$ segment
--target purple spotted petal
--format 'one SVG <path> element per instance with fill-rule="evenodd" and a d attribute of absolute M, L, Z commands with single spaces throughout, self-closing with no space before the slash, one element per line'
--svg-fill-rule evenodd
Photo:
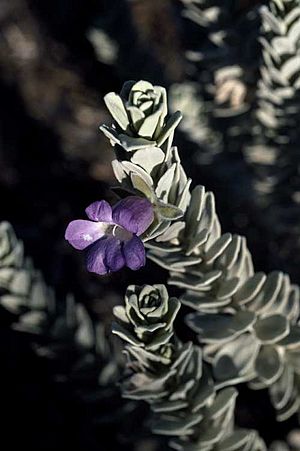
<path fill-rule="evenodd" d="M 110 272 L 117 271 L 122 268 L 125 264 L 125 260 L 122 252 L 121 245 L 120 241 L 115 238 L 108 238 L 106 237 L 99 240 L 91 246 L 87 251 L 86 258 L 86 262 L 88 271 L 101 275 L 106 274 Z"/>
<path fill-rule="evenodd" d="M 88 206 L 85 211 L 87 215 L 90 220 L 98 222 L 98 221 L 105 222 L 112 222 L 112 209 L 108 202 L 104 200 L 100 201 L 97 201 Z"/>
<path fill-rule="evenodd" d="M 153 208 L 150 202 L 145 198 L 134 196 L 130 196 L 118 202 L 113 208 L 113 220 L 116 224 L 120 225 L 127 230 L 140 236 L 149 226 L 152 222 L 154 218 Z"/>
<path fill-rule="evenodd" d="M 75 220 L 70 223 L 67 228 L 65 234 L 65 239 L 70 242 L 73 247 L 79 250 L 83 250 L 99 239 L 104 235 L 104 231 L 103 224 L 90 221 L 86 220 Z"/>
<path fill-rule="evenodd" d="M 133 238 L 128 241 L 124 243 L 123 250 L 125 258 L 126 266 L 133 270 L 137 270 L 144 266 L 146 261 L 145 250 L 143 243 L 137 236 L 133 236 Z"/>

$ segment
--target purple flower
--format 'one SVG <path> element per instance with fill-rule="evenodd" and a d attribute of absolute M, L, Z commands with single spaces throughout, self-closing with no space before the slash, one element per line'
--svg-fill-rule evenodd
<path fill-rule="evenodd" d="M 112 207 L 104 200 L 92 203 L 85 211 L 90 220 L 76 220 L 71 222 L 68 226 L 65 233 L 65 237 L 73 247 L 79 250 L 86 250 L 87 270 L 101 275 L 116 271 L 127 265 L 131 270 L 136 270 L 145 265 L 145 251 L 143 243 L 139 237 L 149 226 L 152 222 L 154 217 L 152 205 L 147 199 L 135 196 L 130 196 L 122 200 Z"/>

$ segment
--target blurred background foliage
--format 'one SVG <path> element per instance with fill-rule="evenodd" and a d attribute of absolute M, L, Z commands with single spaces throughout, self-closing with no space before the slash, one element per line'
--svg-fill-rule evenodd
<path fill-rule="evenodd" d="M 181 158 L 186 171 L 196 184 L 202 184 L 215 193 L 223 229 L 246 236 L 257 270 L 271 271 L 278 268 L 289 273 L 294 283 L 300 280 L 299 233 L 298 157 L 291 151 L 291 161 L 274 158 L 267 150 L 266 134 L 258 130 L 252 118 L 259 108 L 259 62 L 262 56 L 261 37 L 261 17 L 257 14 L 261 1 L 235 0 L 220 2 L 202 2 L 200 16 L 205 19 L 201 26 L 189 11 L 189 0 L 43 0 L 0 0 L 0 90 L 1 94 L 0 169 L 1 220 L 9 221 L 37 268 L 42 271 L 45 283 L 54 289 L 57 309 L 50 327 L 65 318 L 70 305 L 69 292 L 84 309 L 85 334 L 91 334 L 86 322 L 101 326 L 92 343 L 78 360 L 78 343 L 73 335 L 79 324 L 73 323 L 72 335 L 54 337 L 55 348 L 60 350 L 53 353 L 53 336 L 43 329 L 28 332 L 12 326 L 21 318 L 3 308 L 0 315 L 3 359 L 1 394 L 5 423 L 2 440 L 7 439 L 13 449 L 25 445 L 33 450 L 71 449 L 76 450 L 124 450 L 151 451 L 165 449 L 165 443 L 151 437 L 147 429 L 147 406 L 122 401 L 114 380 L 99 383 L 99 375 L 106 366 L 107 355 L 98 348 L 108 339 L 113 306 L 119 303 L 128 284 L 137 282 L 137 275 L 127 270 L 102 278 L 86 273 L 80 254 L 72 251 L 63 239 L 65 227 L 70 220 L 81 216 L 89 203 L 102 198 L 113 200 L 109 187 L 115 183 L 110 165 L 113 156 L 108 143 L 98 129 L 100 124 L 110 120 L 102 98 L 109 91 L 119 91 L 124 81 L 143 79 L 165 86 L 170 92 L 170 110 L 181 109 L 185 116 L 175 141 L 181 149 Z M 245 388 L 238 410 L 240 422 L 262 430 L 267 441 L 284 439 L 290 429 L 297 425 L 293 419 L 274 430 L 275 416 L 263 392 L 249 394 Z M 148 261 L 146 266 L 138 275 L 138 283 L 165 283 L 166 273 Z M 223 11 L 218 20 L 206 15 L 206 6 L 212 4 Z M 251 403 L 250 413 L 245 411 L 244 403 Z M 247 39 L 240 39 L 247 30 Z M 219 42 L 220 31 L 225 39 Z"/>

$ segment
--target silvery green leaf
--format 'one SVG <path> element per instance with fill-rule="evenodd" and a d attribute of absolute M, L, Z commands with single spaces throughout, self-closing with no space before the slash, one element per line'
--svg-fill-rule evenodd
<path fill-rule="evenodd" d="M 289 41 L 295 46 L 296 46 L 299 41 L 300 36 L 299 17 L 300 10 L 299 8 L 295 8 L 291 11 L 290 15 L 290 19 L 294 20 L 293 19 L 291 15 L 291 13 L 294 13 L 296 17 L 297 16 L 298 16 L 297 19 L 294 24 L 292 24 L 289 30 L 288 37 Z M 294 47 L 292 51 L 289 53 L 293 53 L 293 50 L 295 50 L 295 47 Z"/>
<path fill-rule="evenodd" d="M 217 426 L 212 425 L 209 427 L 200 429 L 198 438 L 197 443 L 197 448 L 195 449 L 206 449 L 203 447 L 208 446 L 207 450 L 208 449 L 212 449 L 212 448 L 222 437 L 224 433 L 223 429 L 221 427 L 217 425 Z"/>
<path fill-rule="evenodd" d="M 275 301 L 280 289 L 283 279 L 283 273 L 274 271 L 268 275 L 266 280 L 263 286 L 258 294 L 247 304 L 247 308 L 258 313 L 263 313 L 268 311 L 271 309 L 272 305 Z"/>
<path fill-rule="evenodd" d="M 21 312 L 22 307 L 24 307 L 25 302 L 24 298 L 20 298 L 19 296 L 15 296 L 10 294 L 5 294 L 0 297 L 0 305 L 1 305 L 9 312 L 17 314 Z"/>
<path fill-rule="evenodd" d="M 135 332 L 138 337 L 142 340 L 143 340 L 143 336 L 144 334 L 157 332 L 161 329 L 165 329 L 167 325 L 165 322 L 158 322 L 155 324 L 151 325 L 135 325 Z"/>
<path fill-rule="evenodd" d="M 203 274 L 203 276 L 198 277 L 190 272 L 189 274 L 182 273 L 172 274 L 171 272 L 171 278 L 169 281 L 170 284 L 189 289 L 198 292 L 200 296 L 205 296 L 207 291 L 208 293 L 211 289 L 211 285 L 222 276 L 222 272 L 219 270 L 213 270 Z"/>
<path fill-rule="evenodd" d="M 187 401 L 179 400 L 171 402 L 172 401 L 168 400 L 164 402 L 159 402 L 156 404 L 153 403 L 151 406 L 152 411 L 155 413 L 164 413 L 173 412 L 188 407 L 188 403 Z"/>
<path fill-rule="evenodd" d="M 176 112 L 168 119 L 165 125 L 162 130 L 161 134 L 157 140 L 157 145 L 160 147 L 169 137 L 174 131 L 178 125 L 182 118 L 182 116 L 180 112 Z"/>
<path fill-rule="evenodd" d="M 199 412 L 205 405 L 210 405 L 215 397 L 215 393 L 214 384 L 211 375 L 208 371 L 204 365 L 201 378 L 197 383 L 195 393 L 193 394 L 192 401 L 192 412 L 195 413 Z"/>
<path fill-rule="evenodd" d="M 133 137 L 123 134 L 119 134 L 118 137 L 118 142 L 125 150 L 129 152 L 133 152 L 133 151 L 146 148 L 154 147 L 156 146 L 156 142 L 151 140 L 148 140 L 144 138 L 140 137 Z M 106 134 L 105 132 L 102 127 L 101 130 Z"/>
<path fill-rule="evenodd" d="M 129 323 L 129 320 L 126 314 L 125 308 L 122 306 L 117 305 L 119 306 L 114 306 L 113 311 L 114 316 L 119 320 L 122 322 L 127 323 Z"/>
<path fill-rule="evenodd" d="M 175 220 L 179 219 L 183 216 L 183 212 L 177 207 L 173 205 L 167 203 L 157 202 L 155 207 L 154 209 L 158 216 L 159 216 L 165 220 Z"/>
<path fill-rule="evenodd" d="M 295 7 L 290 10 L 292 11 L 286 12 L 285 19 L 286 24 L 289 26 L 298 19 L 300 18 L 300 9 L 299 7 Z M 290 30 L 292 27 L 288 29 Z"/>
<path fill-rule="evenodd" d="M 270 346 L 263 346 L 260 350 L 256 359 L 255 364 L 255 368 L 258 378 L 262 379 L 267 385 L 273 384 L 281 375 L 283 371 L 284 367 L 283 357 L 278 349 L 274 347 Z"/>
<path fill-rule="evenodd" d="M 216 215 L 215 211 L 214 214 L 214 219 L 213 219 L 211 228 L 209 231 L 209 233 L 207 241 L 205 245 L 206 248 L 209 248 L 214 241 L 218 239 L 221 235 L 221 227 L 217 216 Z"/>
<path fill-rule="evenodd" d="M 31 308 L 42 309 L 46 307 L 47 303 L 47 296 L 48 298 L 47 288 L 44 283 L 42 279 L 40 278 L 34 282 L 31 290 L 30 299 L 29 303 Z"/>
<path fill-rule="evenodd" d="M 178 203 L 178 208 L 185 212 L 189 204 L 191 196 L 190 191 L 189 191 L 192 180 L 190 179 L 188 179 L 181 193 L 180 194 L 180 199 Z"/>
<path fill-rule="evenodd" d="M 233 298 L 234 301 L 241 305 L 247 304 L 250 301 L 259 293 L 266 279 L 266 275 L 264 273 L 260 272 L 261 273 L 256 273 L 245 282 L 237 291 L 234 295 Z"/>
<path fill-rule="evenodd" d="M 269 451 L 290 451 L 290 449 L 286 442 L 278 441 L 273 441 L 270 446 Z"/>
<path fill-rule="evenodd" d="M 1 266 L 14 266 L 19 267 L 22 265 L 24 256 L 24 252 L 23 243 L 19 242 L 17 242 L 17 244 L 11 249 L 10 250 L 9 254 L 6 255 L 1 258 Z"/>
<path fill-rule="evenodd" d="M 248 443 L 248 442 L 253 440 L 252 435 L 253 437 L 254 433 L 255 432 L 244 429 L 240 429 L 235 431 L 227 437 L 220 442 L 217 447 L 217 450 L 222 451 L 237 451 L 244 450 L 244 448 Z"/>
<path fill-rule="evenodd" d="M 204 55 L 203 52 L 197 51 L 187 51 L 186 50 L 185 55 L 187 59 L 188 60 L 194 62 L 200 62 L 204 59 Z"/>
<path fill-rule="evenodd" d="M 128 128 L 129 122 L 128 116 L 122 100 L 119 95 L 113 92 L 110 92 L 104 96 L 104 101 L 107 107 L 113 118 L 124 131 Z"/>
<path fill-rule="evenodd" d="M 132 105 L 133 106 L 129 105 L 131 106 L 127 106 L 127 110 L 131 120 L 131 123 L 133 127 L 137 134 L 142 123 L 145 118 L 145 115 L 143 111 L 137 107 Z"/>
<path fill-rule="evenodd" d="M 201 230 L 206 229 L 210 232 L 213 228 L 216 217 L 215 206 L 215 200 L 213 195 L 211 192 L 207 192 L 204 199 L 204 203 L 203 208 L 199 217 L 198 228 L 198 230 L 201 229 Z M 206 244 L 206 250 L 210 247 L 211 243 L 210 244 L 209 239 Z M 213 241 L 220 237 L 218 236 L 214 236 Z"/>
<path fill-rule="evenodd" d="M 151 250 L 155 254 L 158 259 L 159 257 L 160 252 L 161 253 L 165 254 L 166 253 L 172 253 L 181 254 L 182 250 L 179 246 L 173 246 L 172 244 L 170 245 L 167 243 L 159 243 L 153 240 L 150 240 L 145 243 L 146 248 Z M 156 238 L 157 240 L 160 236 L 160 235 Z M 162 256 L 162 259 L 164 259 L 164 256 Z"/>
<path fill-rule="evenodd" d="M 139 176 L 144 182 L 147 186 L 152 187 L 153 183 L 153 181 L 151 177 L 147 172 L 137 165 L 134 164 L 128 161 L 124 161 L 121 163 L 122 167 L 127 174 L 128 174 L 131 178 L 133 174 Z M 136 184 L 138 179 L 134 179 Z"/>
<path fill-rule="evenodd" d="M 30 274 L 28 271 L 19 269 L 19 271 L 15 269 L 14 274 L 14 275 L 9 286 L 9 290 L 10 290 L 12 294 L 23 296 L 21 295 L 26 296 L 30 290 L 31 280 Z"/>
<path fill-rule="evenodd" d="M 266 8 L 268 7 L 262 7 L 261 9 L 261 13 L 264 19 L 274 33 L 280 35 L 284 33 L 284 25 Z"/>
<path fill-rule="evenodd" d="M 154 219 L 152 223 L 145 233 L 143 237 L 143 240 L 147 242 L 147 241 L 156 239 L 156 238 L 164 233 L 169 227 L 171 223 L 171 222 L 167 220 L 163 221 L 159 218 L 154 217 Z"/>
<path fill-rule="evenodd" d="M 267 380 L 259 378 L 260 377 L 256 376 L 248 383 L 248 387 L 252 390 L 262 390 L 270 387 Z"/>
<path fill-rule="evenodd" d="M 105 136 L 109 139 L 112 146 L 113 146 L 116 144 L 122 145 L 121 144 L 120 139 L 118 134 L 116 130 L 115 129 L 104 124 L 102 124 L 99 128 Z"/>
<path fill-rule="evenodd" d="M 158 183 L 155 191 L 157 196 L 160 200 L 164 202 L 168 202 L 169 194 L 170 191 L 174 182 L 174 175 L 176 167 L 176 166 L 175 162 L 163 175 L 160 179 Z"/>
<path fill-rule="evenodd" d="M 0 287 L 3 288 L 8 288 L 11 280 L 12 280 L 16 270 L 14 269 L 16 268 L 8 267 L 2 267 L 4 268 L 0 268 Z"/>
<path fill-rule="evenodd" d="M 176 417 L 162 417 L 152 423 L 152 431 L 157 434 L 171 436 L 180 436 L 191 435 L 193 432 L 193 427 L 197 424 L 202 421 L 202 416 L 198 414 L 194 415 L 189 415 L 185 417 L 180 418 Z"/>
<path fill-rule="evenodd" d="M 95 343 L 95 334 L 94 330 L 93 323 L 87 311 L 83 305 L 77 303 L 76 308 L 76 313 L 78 324 L 75 334 L 74 338 L 77 343 L 81 346 L 88 348 L 92 348 Z"/>
<path fill-rule="evenodd" d="M 221 341 L 225 341 L 233 338 L 237 335 L 246 331 L 255 321 L 255 313 L 245 311 L 241 311 L 234 314 L 230 314 L 202 313 L 204 314 L 196 313 L 187 315 L 186 320 L 190 328 L 199 334 L 199 339 L 203 342 L 211 343 Z"/>
<path fill-rule="evenodd" d="M 285 314 L 286 315 L 288 319 L 292 324 L 296 322 L 299 316 L 300 312 L 299 287 L 294 285 L 291 285 L 288 300 L 286 307 Z"/>
<path fill-rule="evenodd" d="M 140 175 L 132 173 L 130 177 L 133 188 L 137 190 L 150 200 L 154 200 L 155 196 L 153 191 L 151 187 L 146 183 L 144 179 L 140 177 Z"/>
<path fill-rule="evenodd" d="M 126 176 L 126 174 L 123 168 L 121 163 L 116 159 L 114 160 L 113 160 L 111 164 L 112 164 L 113 171 L 116 178 L 119 182 L 120 183 L 122 183 L 122 181 Z"/>
<path fill-rule="evenodd" d="M 163 256 L 163 258 L 160 257 L 159 254 L 150 250 L 147 255 L 149 259 L 153 261 L 162 267 L 169 270 L 169 271 L 173 271 L 184 272 L 186 267 L 196 265 L 196 264 L 201 262 L 202 259 L 198 257 L 184 257 L 179 261 L 177 256 L 174 257 L 172 254 L 167 256 Z"/>
<path fill-rule="evenodd" d="M 287 275 L 283 275 L 281 286 L 279 291 L 273 304 L 271 310 L 272 314 L 279 314 L 283 316 L 286 316 L 286 311 L 288 303 L 289 298 L 289 294 L 291 286 L 290 280 L 288 276 Z"/>
<path fill-rule="evenodd" d="M 46 314 L 45 312 L 37 311 L 30 311 L 22 315 L 17 323 L 13 324 L 13 329 L 18 331 L 30 333 L 34 333 L 38 334 L 42 332 L 43 327 L 46 323 L 47 319 Z"/>
<path fill-rule="evenodd" d="M 171 395 L 169 399 L 171 404 L 172 403 L 174 402 L 176 403 L 179 401 L 177 400 L 187 399 L 187 397 L 192 388 L 194 387 L 195 383 L 191 375 L 191 377 L 190 379 L 186 381 L 182 381 L 182 382 L 178 389 L 175 390 Z"/>
<path fill-rule="evenodd" d="M 144 169 L 150 174 L 153 169 L 153 168 L 160 164 L 164 161 L 165 155 L 163 151 L 159 148 L 157 147 L 153 147 L 148 149 L 146 148 L 137 150 L 133 155 L 131 159 L 131 162 L 140 166 Z"/>
<path fill-rule="evenodd" d="M 288 349 L 299 349 L 300 347 L 300 325 L 290 326 L 290 330 L 288 335 L 280 341 L 278 343 L 279 346 L 282 346 Z"/>
<path fill-rule="evenodd" d="M 286 356 L 286 360 L 288 364 L 292 366 L 296 374 L 300 374 L 300 353 L 298 348 L 295 349 L 291 348 L 289 348 L 287 353 Z"/>
<path fill-rule="evenodd" d="M 190 255 L 194 253 L 197 253 L 199 247 L 200 248 L 206 242 L 209 236 L 209 230 L 207 229 L 202 229 L 199 233 L 195 233 L 195 235 L 194 235 L 189 234 L 188 236 L 186 230 L 185 233 L 185 239 L 186 255 Z"/>
<path fill-rule="evenodd" d="M 188 437 L 181 439 L 172 439 L 168 444 L 170 448 L 175 450 L 178 451 L 198 451 L 199 449 L 199 444 L 194 442 L 189 441 Z M 202 451 L 210 451 L 211 447 L 210 446 L 206 447 L 206 446 L 201 448 Z"/>
<path fill-rule="evenodd" d="M 150 375 L 145 372 L 133 374 L 133 375 L 130 379 L 123 384 L 122 388 L 123 396 L 130 399 L 146 399 L 151 402 L 159 400 L 165 397 L 168 393 L 165 387 L 166 383 L 173 373 L 167 373 L 160 377 L 154 378 Z"/>
<path fill-rule="evenodd" d="M 18 241 L 13 229 L 10 223 L 4 221 L 0 223 L 0 267 L 6 267 L 11 266 L 20 267 L 23 263 L 24 255 L 24 251 L 22 242 Z"/>
<path fill-rule="evenodd" d="M 12 227 L 11 224 L 6 221 L 2 221 L 0 224 L 0 242 L 1 246 L 0 249 L 0 253 L 1 259 L 3 258 L 9 253 L 10 249 L 14 248 L 17 244 L 18 242 L 16 236 Z"/>
<path fill-rule="evenodd" d="M 293 393 L 294 383 L 294 374 L 293 370 L 289 365 L 285 365 L 283 372 L 280 378 L 271 386 L 269 391 L 270 395 L 271 401 L 276 410 L 280 411 L 282 409 L 287 405 Z"/>
<path fill-rule="evenodd" d="M 223 344 L 221 349 L 218 351 L 213 359 L 213 374 L 218 381 L 230 381 L 238 378 L 245 381 L 250 380 L 254 374 L 254 363 L 260 348 L 259 342 L 250 334 L 243 334 L 229 343 Z"/>
<path fill-rule="evenodd" d="M 276 417 L 277 421 L 282 422 L 287 420 L 288 419 L 297 412 L 298 412 L 300 405 L 300 400 L 297 389 L 295 388 L 292 396 L 287 404 L 278 412 L 277 411 Z"/>
<path fill-rule="evenodd" d="M 235 404 L 236 398 L 238 394 L 237 390 L 233 387 L 229 387 L 224 389 L 217 393 L 216 397 L 213 403 L 207 410 L 207 417 L 214 420 L 221 416 L 222 415 L 230 408 Z"/>
<path fill-rule="evenodd" d="M 118 380 L 119 374 L 119 370 L 115 362 L 111 361 L 106 364 L 105 363 L 99 374 L 98 379 L 98 383 L 101 387 L 105 387 L 109 385 L 112 381 L 114 381 Z"/>
<path fill-rule="evenodd" d="M 205 187 L 198 185 L 192 190 L 190 204 L 187 210 L 186 216 L 187 230 L 187 236 L 191 233 L 195 234 L 197 227 L 197 223 L 200 218 L 204 200 L 205 196 Z"/>
<path fill-rule="evenodd" d="M 173 335 L 173 330 L 169 330 L 171 331 L 167 331 L 155 334 L 154 338 L 153 338 L 149 344 L 146 344 L 145 349 L 154 351 L 158 349 L 162 346 L 168 343 Z"/>
<path fill-rule="evenodd" d="M 141 346 L 141 342 L 131 334 L 133 333 L 130 332 L 124 327 L 119 323 L 113 322 L 112 325 L 112 333 L 116 334 L 117 335 L 123 340 L 135 346 Z"/>
<path fill-rule="evenodd" d="M 241 237 L 237 235 L 233 235 L 231 240 L 229 244 L 226 248 L 222 255 L 217 258 L 215 265 L 218 268 L 223 268 L 230 269 L 235 263 L 238 257 L 242 244 L 242 237 Z"/>
<path fill-rule="evenodd" d="M 259 110 L 257 113 L 257 118 L 267 127 L 273 128 L 276 129 L 278 125 L 278 122 L 274 115 L 269 112 L 265 110 Z"/>
<path fill-rule="evenodd" d="M 193 385 L 188 388 L 188 391 L 201 379 L 203 367 L 202 362 L 202 352 L 201 348 L 197 346 L 193 346 L 190 352 L 187 356 L 186 360 L 181 362 L 181 366 L 179 366 L 178 373 L 182 380 L 188 382 L 192 381 Z M 181 396 L 181 393 L 177 391 L 177 395 Z"/>
<path fill-rule="evenodd" d="M 240 279 L 237 277 L 230 279 L 221 282 L 216 294 L 216 298 L 219 300 L 224 300 L 230 298 L 235 293 L 237 289 L 240 284 Z"/>
<path fill-rule="evenodd" d="M 185 294 L 180 297 L 181 302 L 186 305 L 196 310 L 200 311 L 209 309 L 222 308 L 230 303 L 230 299 L 216 299 L 215 297 L 203 294 L 200 297 L 200 293 L 193 292 L 193 291 L 188 290 Z"/>
<path fill-rule="evenodd" d="M 138 361 L 140 366 L 144 369 L 151 371 L 153 363 L 160 363 L 164 365 L 169 365 L 172 363 L 170 357 L 160 353 L 149 351 L 143 348 L 139 347 L 131 346 L 127 346 L 127 351 L 134 359 L 134 360 Z M 173 374 L 173 372 L 169 372 L 167 377 L 171 377 Z"/>
<path fill-rule="evenodd" d="M 231 241 L 233 236 L 229 233 L 225 233 L 227 234 L 223 234 L 220 238 L 216 240 L 212 246 L 207 250 L 204 256 L 204 261 L 208 264 L 212 263 L 218 256 L 222 254 Z"/>
<path fill-rule="evenodd" d="M 251 448 L 249 448 L 249 451 L 267 451 L 267 447 L 262 438 L 258 437 L 258 435 L 259 434 L 255 433 L 254 443 L 253 443 Z M 239 451 L 247 451 L 247 449 L 245 450 L 240 449 L 242 450 Z"/>
<path fill-rule="evenodd" d="M 259 40 L 266 54 L 272 56 L 273 59 L 278 63 L 280 63 L 280 58 L 274 47 L 274 42 L 270 43 L 269 40 L 262 36 Z"/>
<path fill-rule="evenodd" d="M 180 308 L 180 302 L 175 298 L 170 298 L 169 301 L 168 308 L 165 315 L 166 315 L 165 318 L 164 318 L 167 323 L 167 327 L 173 326 L 173 323 L 175 319 Z M 153 315 L 153 313 L 149 313 L 149 314 L 150 319 Z M 157 309 L 157 311 L 163 311 L 161 308 L 161 310 Z"/>
<path fill-rule="evenodd" d="M 140 136 L 145 138 L 150 139 L 152 138 L 157 127 L 161 116 L 161 112 L 159 108 L 150 115 L 147 115 L 139 128 L 138 133 Z M 161 145 L 161 142 L 160 144 L 157 145 Z"/>
<path fill-rule="evenodd" d="M 293 56 L 295 57 L 290 57 L 282 66 L 281 71 L 283 76 L 287 79 L 289 79 L 294 75 L 298 73 L 299 73 L 300 68 L 299 57 L 298 55 Z"/>
<path fill-rule="evenodd" d="M 143 92 L 149 90 L 153 90 L 153 86 L 150 82 L 143 80 L 141 80 L 137 82 L 125 82 L 125 87 L 122 88 L 122 89 L 123 96 L 125 92 L 124 90 L 129 88 L 130 86 L 130 91 L 133 93 L 138 91 Z"/>
<path fill-rule="evenodd" d="M 256 336 L 262 343 L 266 344 L 270 344 L 275 343 L 281 340 L 289 334 L 290 327 L 288 322 L 286 318 L 280 315 L 270 315 L 257 320 L 256 324 L 254 325 L 254 329 Z"/>
<path fill-rule="evenodd" d="M 178 237 L 180 233 L 184 228 L 186 224 L 182 221 L 172 223 L 165 232 L 157 237 L 156 240 L 157 243 L 165 243 L 171 242 L 176 239 L 178 239 Z"/>

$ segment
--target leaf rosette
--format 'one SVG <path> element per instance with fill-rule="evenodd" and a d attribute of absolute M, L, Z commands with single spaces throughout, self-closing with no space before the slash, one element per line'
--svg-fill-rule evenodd
<path fill-rule="evenodd" d="M 173 334 L 173 323 L 180 307 L 179 301 L 175 298 L 169 298 L 168 293 L 164 285 L 155 285 L 151 286 L 147 285 L 141 286 L 136 286 L 132 285 L 128 287 L 125 298 L 125 306 L 116 306 L 114 309 L 114 314 L 117 320 L 113 327 L 113 332 L 132 345 L 142 347 L 153 352 L 163 345 L 169 342 Z"/>
<path fill-rule="evenodd" d="M 173 133 L 181 118 L 181 114 L 177 112 L 167 119 L 168 112 L 166 90 L 162 87 L 153 85 L 146 81 L 140 81 L 138 82 L 130 81 L 125 83 L 119 95 L 113 92 L 107 94 L 104 99 L 107 106 L 115 122 L 112 127 L 104 125 L 101 128 L 105 135 L 109 137 L 113 145 L 118 144 L 122 146 L 126 151 L 130 152 L 147 147 L 161 146 Z"/>

